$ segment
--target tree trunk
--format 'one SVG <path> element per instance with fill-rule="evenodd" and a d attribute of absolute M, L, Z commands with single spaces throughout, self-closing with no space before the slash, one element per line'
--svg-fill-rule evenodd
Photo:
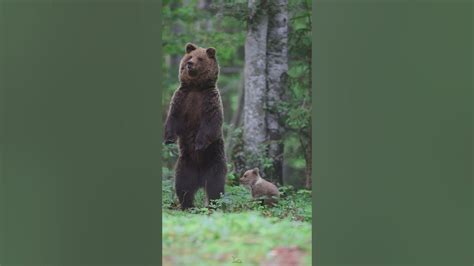
<path fill-rule="evenodd" d="M 206 31 L 211 32 L 213 27 L 212 19 L 211 19 L 206 18 L 201 20 L 196 23 L 196 30 L 199 31 L 205 30 Z M 212 1 L 210 0 L 199 0 L 198 3 L 198 8 L 204 11 L 208 11 L 209 12 L 211 7 Z"/>
<path fill-rule="evenodd" d="M 310 190 L 312 189 L 312 125 L 313 117 L 311 117 L 309 121 L 309 125 L 307 137 L 308 137 L 308 143 L 305 148 L 305 152 L 306 156 L 305 155 L 306 167 L 306 188 Z M 308 59 L 307 63 L 309 67 L 308 84 L 309 84 L 308 88 L 309 102 L 310 106 L 309 109 L 311 114 L 312 90 L 312 77 L 311 79 L 313 69 L 312 68 L 312 52 L 311 48 L 309 48 L 308 55 Z M 309 15 L 309 19 L 311 20 L 311 18 Z M 311 26 L 311 22 L 310 20 L 310 24 Z"/>
<path fill-rule="evenodd" d="M 309 190 L 313 189 L 312 188 L 312 139 L 311 135 L 312 131 L 310 125 L 309 131 L 309 135 L 308 140 L 306 144 L 307 145 L 303 147 L 305 154 L 305 160 L 306 164 L 305 171 L 305 188 Z"/>
<path fill-rule="evenodd" d="M 269 15 L 267 45 L 267 113 L 266 117 L 267 133 L 267 138 L 269 142 L 268 153 L 269 158 L 273 160 L 273 164 L 271 178 L 283 185 L 283 151 L 284 147 L 282 141 L 283 127 L 280 126 L 280 116 L 276 106 L 282 101 L 283 92 L 286 88 L 286 77 L 288 69 L 288 0 L 274 0 L 269 3 Z"/>
<path fill-rule="evenodd" d="M 247 33 L 245 45 L 245 84 L 244 123 L 244 133 L 243 131 L 245 154 L 246 154 L 248 167 L 263 167 L 257 164 L 256 160 L 263 153 L 259 146 L 264 143 L 266 137 L 265 112 L 264 107 L 265 103 L 266 81 L 266 54 L 267 32 L 268 16 L 264 1 L 248 0 L 249 13 Z"/>
<path fill-rule="evenodd" d="M 170 76 L 175 78 L 177 83 L 178 81 L 178 72 L 181 59 L 181 55 L 175 55 L 177 54 L 170 56 L 170 67 L 169 72 L 170 70 Z M 174 22 L 171 26 L 171 31 L 175 36 L 179 36 L 179 35 L 183 30 L 181 26 L 178 22 Z M 176 2 L 172 2 L 170 8 L 174 10 L 178 9 L 180 6 L 180 2 L 178 1 L 174 1 Z M 184 44 L 182 44 L 183 46 L 184 48 Z"/>
<path fill-rule="evenodd" d="M 240 76 L 239 87 L 238 106 L 236 111 L 233 115 L 231 119 L 230 124 L 231 130 L 234 130 L 242 125 L 242 115 L 244 107 L 244 81 L 242 73 Z M 227 137 L 225 141 L 225 150 L 227 155 L 227 159 L 228 161 L 232 161 L 232 157 L 231 155 L 235 145 L 237 141 L 236 137 L 232 132 L 228 132 Z"/>

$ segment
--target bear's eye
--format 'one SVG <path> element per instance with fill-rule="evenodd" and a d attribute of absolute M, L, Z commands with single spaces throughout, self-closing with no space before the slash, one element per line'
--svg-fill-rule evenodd
<path fill-rule="evenodd" d="M 199 57 L 198 58 L 199 61 L 203 61 L 203 58 Z"/>
<path fill-rule="evenodd" d="M 247 177 L 247 175 L 244 175 L 244 177 Z"/>

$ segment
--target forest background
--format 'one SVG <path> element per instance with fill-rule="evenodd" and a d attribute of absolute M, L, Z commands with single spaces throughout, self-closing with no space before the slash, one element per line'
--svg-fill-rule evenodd
<path fill-rule="evenodd" d="M 229 262 L 250 265 L 311 265 L 311 229 L 312 213 L 311 170 L 312 152 L 311 129 L 311 1 L 264 0 L 234 1 L 182 0 L 177 1 L 163 1 L 163 17 L 162 34 L 164 58 L 162 68 L 164 72 L 162 109 L 164 122 L 172 95 L 179 86 L 178 75 L 179 64 L 184 52 L 186 43 L 190 42 L 205 48 L 212 47 L 216 48 L 220 71 L 218 83 L 224 109 L 224 122 L 223 129 L 228 168 L 226 188 L 222 198 L 212 203 L 210 209 L 204 206 L 204 194 L 202 190 L 198 191 L 195 200 L 196 207 L 183 212 L 179 208 L 174 191 L 174 167 L 178 154 L 177 145 L 163 145 L 162 154 L 163 261 L 163 265 L 222 265 Z M 249 191 L 237 182 L 245 171 L 259 166 L 261 175 L 266 179 L 278 185 L 280 192 L 280 199 L 275 207 L 263 206 L 252 200 Z"/>
<path fill-rule="evenodd" d="M 255 1 L 252 8 L 247 1 L 234 1 L 183 0 L 179 1 L 164 1 L 162 38 L 165 57 L 163 61 L 164 78 L 163 85 L 163 122 L 173 93 L 179 85 L 178 76 L 179 63 L 184 53 L 184 44 L 191 42 L 203 47 L 216 47 L 220 71 L 218 83 L 224 107 L 224 133 L 229 170 L 228 180 L 229 184 L 238 185 L 237 180 L 245 169 L 260 167 L 263 177 L 281 185 L 290 185 L 296 188 L 311 189 L 311 107 L 311 1 L 269 1 L 271 7 L 264 10 L 259 6 L 266 1 Z M 166 179 L 172 177 L 177 154 L 176 146 L 165 146 L 163 152 L 163 174 Z M 286 10 L 287 16 L 279 14 L 282 10 Z"/>

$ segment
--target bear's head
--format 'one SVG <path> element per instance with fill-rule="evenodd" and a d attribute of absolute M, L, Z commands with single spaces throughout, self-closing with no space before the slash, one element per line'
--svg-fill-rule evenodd
<path fill-rule="evenodd" d="M 240 183 L 244 185 L 251 186 L 252 186 L 258 181 L 260 177 L 258 168 L 253 168 L 255 169 L 247 170 L 244 174 L 240 179 Z"/>
<path fill-rule="evenodd" d="M 185 54 L 180 63 L 179 79 L 182 85 L 187 85 L 199 87 L 206 87 L 215 86 L 219 72 L 219 68 L 216 56 L 216 48 L 201 48 L 191 43 L 187 43 L 185 49 Z"/>

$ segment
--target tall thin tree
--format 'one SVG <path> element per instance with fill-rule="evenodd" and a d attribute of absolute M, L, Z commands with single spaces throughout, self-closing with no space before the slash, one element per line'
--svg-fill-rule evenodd
<path fill-rule="evenodd" d="M 273 161 L 272 174 L 272 178 L 283 185 L 283 151 L 284 147 L 282 141 L 283 127 L 280 126 L 280 113 L 277 109 L 277 105 L 282 101 L 282 97 L 286 86 L 286 78 L 288 70 L 288 0 L 275 0 L 269 2 L 268 7 L 269 15 L 267 41 L 267 62 L 266 66 L 267 74 L 267 97 L 266 101 L 267 111 L 266 120 L 268 145 L 268 155 Z"/>
<path fill-rule="evenodd" d="M 266 137 L 266 126 L 264 104 L 265 106 L 266 82 L 266 55 L 268 16 L 265 0 L 248 0 L 248 6 L 249 12 L 247 26 L 247 33 L 245 45 L 245 75 L 244 128 L 243 134 L 245 151 L 249 158 L 257 159 L 261 154 L 260 145 L 265 143 Z M 258 163 L 254 161 L 253 162 L 247 162 L 249 167 L 251 163 L 255 166 L 262 167 L 261 165 L 254 165 Z"/>

